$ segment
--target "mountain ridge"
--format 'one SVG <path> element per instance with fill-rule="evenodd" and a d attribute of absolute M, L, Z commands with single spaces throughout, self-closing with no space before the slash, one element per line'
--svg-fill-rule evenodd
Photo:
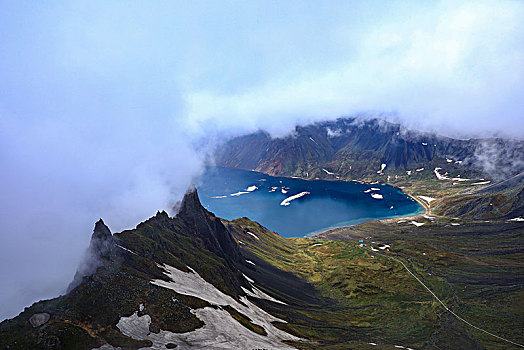
<path fill-rule="evenodd" d="M 296 127 L 292 135 L 274 139 L 266 132 L 262 131 L 230 139 L 218 148 L 215 154 L 216 165 L 258 171 L 277 176 L 298 176 L 308 178 L 334 178 L 330 172 L 342 179 L 379 179 L 386 174 L 406 177 L 406 172 L 415 172 L 418 168 L 431 166 L 431 169 L 425 169 L 428 177 L 434 176 L 431 172 L 438 166 L 450 171 L 461 171 L 464 176 L 498 176 L 495 172 L 482 164 L 481 152 L 498 152 L 504 155 L 493 168 L 509 168 L 508 173 L 503 176 L 514 175 L 524 170 L 524 141 L 516 140 L 504 140 L 497 138 L 462 140 L 441 136 L 431 133 L 408 130 L 399 124 L 395 124 L 378 119 L 340 118 L 334 121 L 320 122 Z M 503 163 L 505 159 L 518 159 L 518 164 Z M 381 164 L 386 164 L 385 169 L 381 169 Z"/>

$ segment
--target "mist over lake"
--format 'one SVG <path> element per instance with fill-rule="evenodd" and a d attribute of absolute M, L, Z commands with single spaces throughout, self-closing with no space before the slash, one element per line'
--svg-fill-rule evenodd
<path fill-rule="evenodd" d="M 218 216 L 230 220 L 241 217 L 248 217 L 285 237 L 299 237 L 329 228 L 357 224 L 371 220 L 421 213 L 424 209 L 415 201 L 397 188 L 383 184 L 364 184 L 357 182 L 315 180 L 311 181 L 296 178 L 274 177 L 261 173 L 236 169 L 216 167 L 208 167 L 202 176 L 198 188 L 200 199 L 204 207 Z"/>

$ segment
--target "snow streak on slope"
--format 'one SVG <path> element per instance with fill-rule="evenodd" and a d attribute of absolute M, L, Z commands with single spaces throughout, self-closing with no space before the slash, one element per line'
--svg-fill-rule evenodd
<path fill-rule="evenodd" d="M 292 349 L 294 348 L 285 344 L 281 340 L 300 340 L 300 339 L 275 327 L 271 322 L 286 322 L 271 315 L 254 304 L 246 297 L 242 296 L 239 302 L 230 296 L 223 293 L 210 283 L 206 281 L 192 269 L 188 267 L 192 272 L 184 272 L 168 265 L 160 265 L 171 280 L 167 282 L 162 280 L 154 280 L 150 283 L 166 288 L 171 289 L 178 293 L 199 298 L 219 307 L 218 308 L 208 307 L 192 310 L 190 311 L 204 322 L 204 326 L 191 332 L 181 333 L 174 333 L 162 330 L 158 333 L 152 333 L 149 329 L 152 320 L 149 315 L 138 316 L 137 312 L 130 316 L 121 318 L 117 326 L 123 334 L 134 339 L 146 339 L 152 341 L 153 345 L 150 349 L 163 349 L 167 343 L 177 344 L 177 349 L 196 348 L 231 349 L 254 348 L 267 348 Z M 252 323 L 259 325 L 265 329 L 267 337 L 251 331 L 239 323 L 225 310 L 219 306 L 230 306 L 250 319 Z"/>

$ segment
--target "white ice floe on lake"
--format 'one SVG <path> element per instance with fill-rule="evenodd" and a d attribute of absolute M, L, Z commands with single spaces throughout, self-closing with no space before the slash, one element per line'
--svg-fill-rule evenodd
<path fill-rule="evenodd" d="M 417 227 L 419 227 L 425 224 L 426 223 L 422 223 L 415 221 L 414 221 L 409 222 Z"/>
<path fill-rule="evenodd" d="M 375 199 L 379 200 L 383 199 L 383 195 L 376 193 L 371 193 L 371 197 Z"/>
<path fill-rule="evenodd" d="M 259 240 L 259 237 L 253 233 L 248 231 L 245 232 L 250 235 L 258 240 Z"/>
<path fill-rule="evenodd" d="M 286 194 L 288 191 L 286 189 L 282 188 L 281 191 L 281 193 Z"/>
<path fill-rule="evenodd" d="M 419 198 L 423 200 L 429 204 L 436 199 L 431 197 L 425 196 L 416 196 Z"/>
<path fill-rule="evenodd" d="M 280 204 L 282 206 L 287 206 L 291 204 L 290 202 L 295 199 L 297 199 L 306 195 L 310 194 L 310 192 L 305 191 L 300 193 L 299 193 L 289 197 L 283 200 Z"/>
<path fill-rule="evenodd" d="M 250 264 L 255 265 L 255 263 L 250 260 L 248 260 L 246 259 L 245 261 Z"/>
<path fill-rule="evenodd" d="M 243 191 L 239 191 L 239 192 L 231 194 L 229 195 L 232 196 L 241 196 L 239 195 L 250 193 L 250 192 Z"/>
<path fill-rule="evenodd" d="M 253 186 L 249 186 L 246 190 L 246 191 L 251 192 L 256 190 L 257 189 L 259 188 L 255 185 L 251 185 Z"/>
<path fill-rule="evenodd" d="M 209 198 L 218 199 L 222 198 L 226 198 L 229 196 L 223 195 L 219 196 L 213 196 Z"/>
<path fill-rule="evenodd" d="M 382 189 L 373 187 L 371 188 L 370 188 L 364 191 L 364 193 L 368 193 L 372 191 L 379 191 Z"/>
<path fill-rule="evenodd" d="M 331 172 L 326 169 L 323 168 L 321 169 L 329 175 L 336 175 L 332 172 Z"/>
<path fill-rule="evenodd" d="M 137 340 L 148 340 L 153 343 L 151 347 L 142 349 L 163 349 L 170 343 L 177 345 L 177 349 L 191 349 L 195 348 L 220 349 L 263 348 L 294 349 L 294 348 L 281 342 L 285 340 L 299 341 L 301 339 L 279 329 L 273 325 L 273 322 L 287 322 L 268 313 L 253 303 L 245 296 L 240 296 L 240 302 L 219 290 L 210 283 L 204 280 L 200 275 L 190 268 L 191 272 L 184 272 L 168 265 L 162 266 L 171 281 L 155 280 L 150 282 L 161 287 L 173 290 L 178 293 L 199 298 L 215 306 L 190 310 L 194 315 L 203 322 L 204 326 L 189 332 L 177 333 L 161 330 L 157 333 L 150 332 L 151 318 L 148 314 L 139 317 L 137 311 L 128 317 L 122 317 L 117 324 L 117 328 L 125 335 Z M 222 306 L 229 306 L 249 318 L 251 322 L 260 326 L 267 332 L 266 336 L 255 333 L 242 325 L 225 310 Z"/>

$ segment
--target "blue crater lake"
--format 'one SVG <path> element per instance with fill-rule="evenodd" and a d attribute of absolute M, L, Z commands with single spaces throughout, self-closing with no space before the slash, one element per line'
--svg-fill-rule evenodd
<path fill-rule="evenodd" d="M 280 234 L 285 237 L 301 237 L 316 232 L 331 228 L 358 224 L 366 221 L 422 213 L 423 209 L 418 203 L 397 188 L 383 184 L 364 184 L 357 182 L 314 180 L 310 181 L 296 178 L 274 177 L 257 172 L 226 168 L 210 167 L 203 174 L 197 187 L 200 199 L 205 208 L 220 217 L 231 220 L 241 217 L 247 217 Z"/>

